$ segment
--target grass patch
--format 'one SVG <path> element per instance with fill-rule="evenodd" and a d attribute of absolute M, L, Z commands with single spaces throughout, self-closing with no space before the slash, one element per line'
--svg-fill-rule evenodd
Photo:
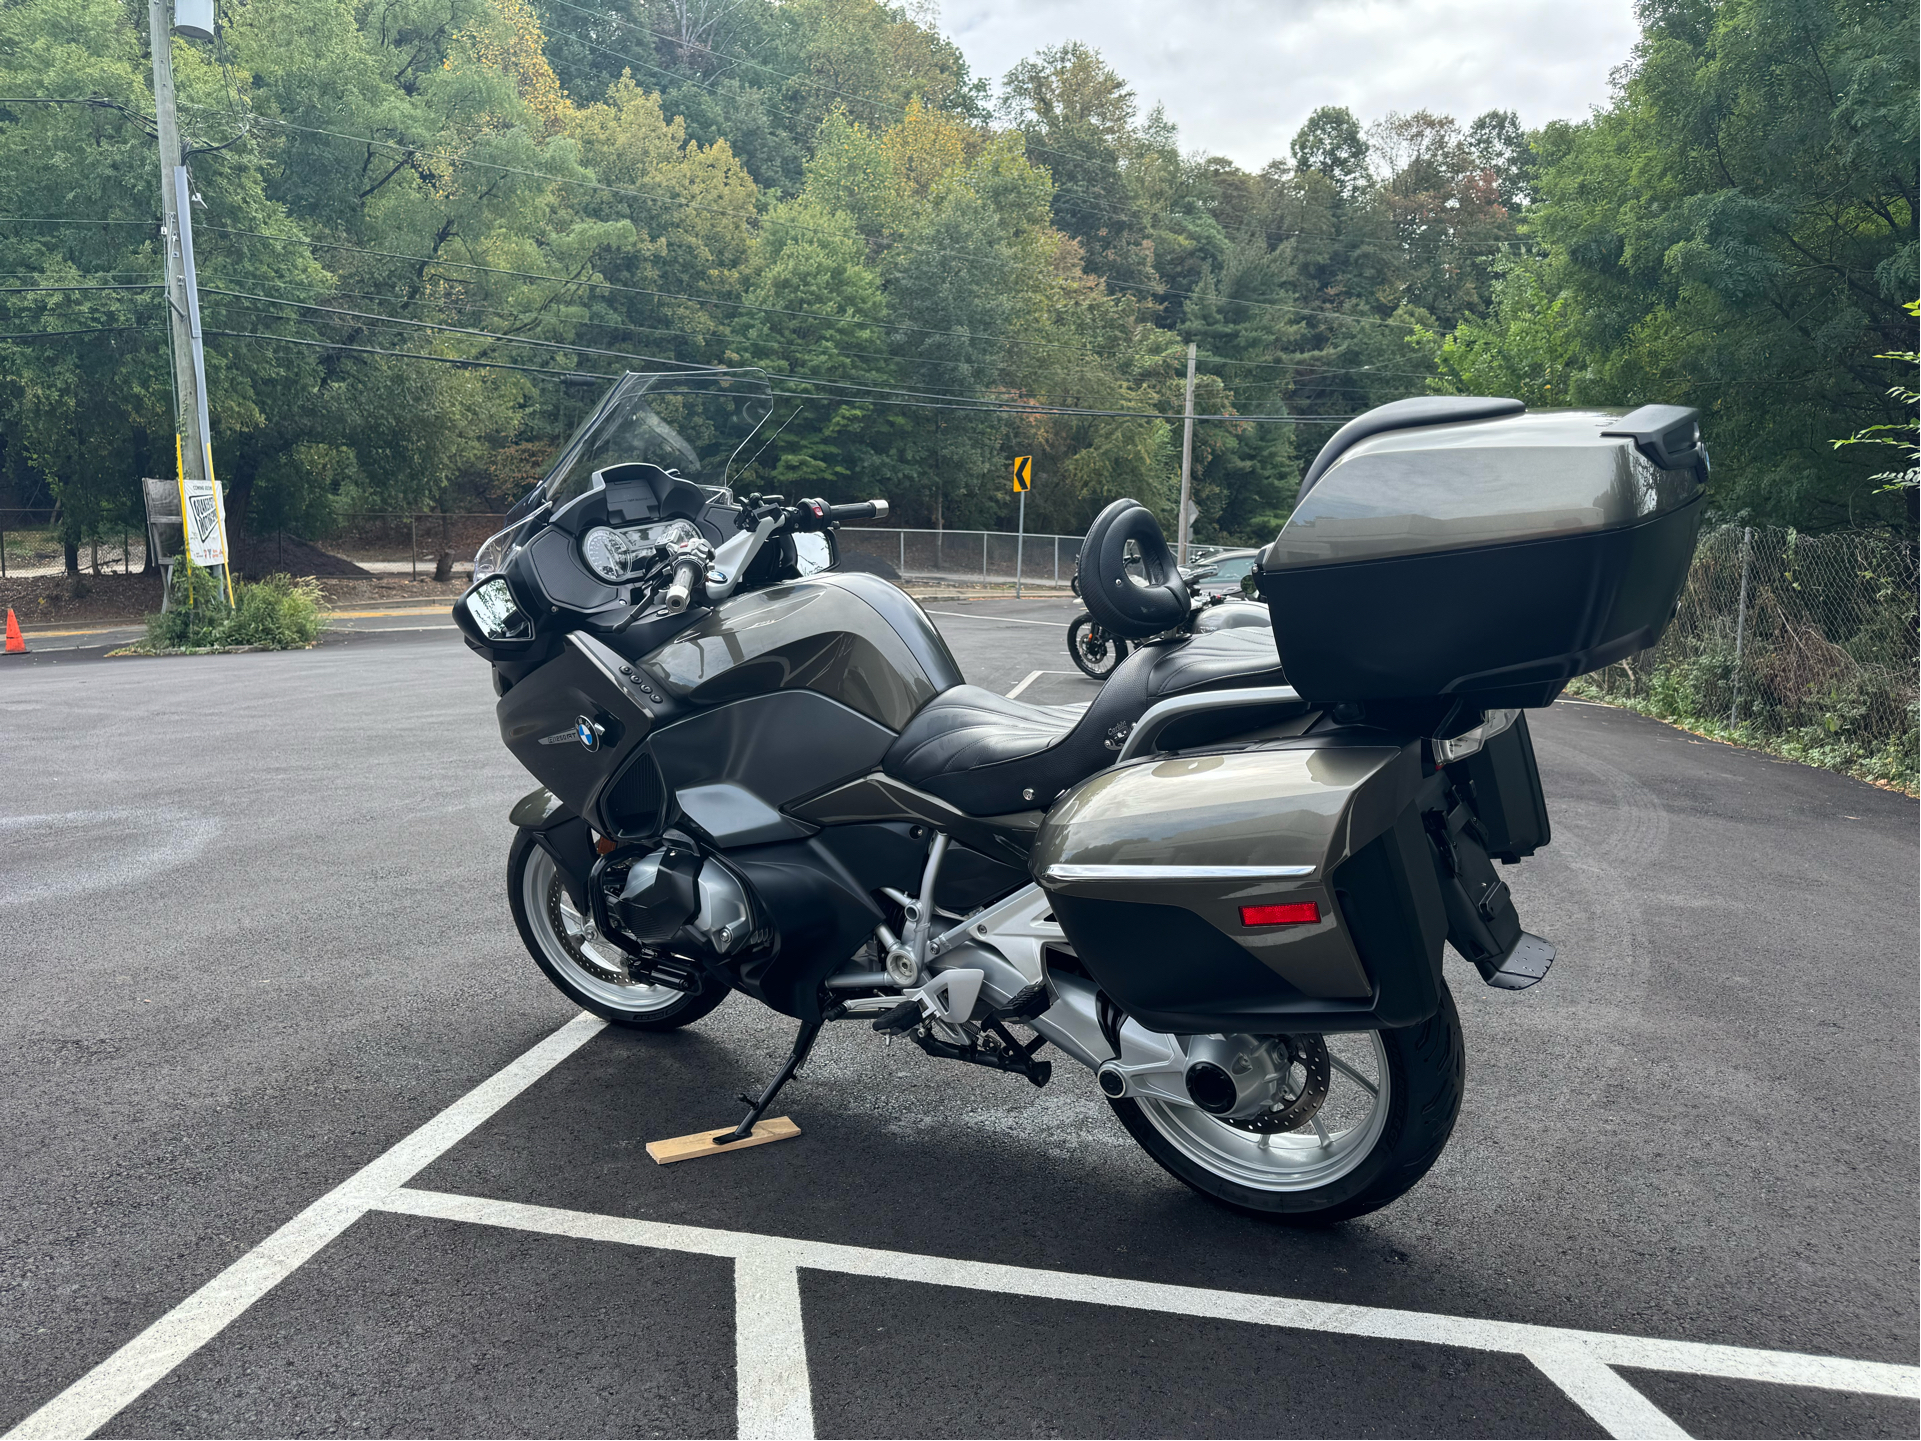
<path fill-rule="evenodd" d="M 1593 677 L 1580 677 L 1567 684 L 1569 696 L 1615 706 L 1674 725 L 1696 735 L 1850 775 L 1882 788 L 1921 797 L 1921 776 L 1917 775 L 1917 739 L 1914 731 L 1876 743 L 1863 740 L 1828 718 L 1786 729 L 1744 722 L 1730 725 L 1725 715 L 1703 715 L 1686 703 L 1691 691 L 1685 684 L 1652 684 L 1645 695 L 1625 695 L 1596 683 Z"/>
<path fill-rule="evenodd" d="M 146 616 L 146 639 L 116 654 L 152 655 L 203 654 L 237 650 L 284 650 L 310 647 L 328 625 L 323 596 L 317 581 L 275 574 L 254 582 L 234 581 L 231 605 L 224 585 L 207 571 L 184 560 L 175 568 L 172 600 L 168 610 Z"/>

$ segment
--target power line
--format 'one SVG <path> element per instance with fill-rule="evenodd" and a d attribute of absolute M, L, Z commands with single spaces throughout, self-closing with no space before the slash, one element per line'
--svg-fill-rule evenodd
<path fill-rule="evenodd" d="M 670 300 L 683 300 L 756 312 L 814 319 L 837 324 L 857 324 L 952 338 L 998 341 L 1003 343 L 1059 350 L 1109 359 L 1091 348 L 918 326 L 906 323 L 766 306 L 714 297 L 493 267 L 441 257 L 424 257 L 345 244 L 217 226 L 202 226 L 202 230 L 255 237 L 283 243 L 369 255 L 427 265 L 444 265 L 491 274 Z"/>
<path fill-rule="evenodd" d="M 15 294 L 89 291 L 114 291 L 164 289 L 164 284 L 159 282 L 140 283 L 32 286 L 0 287 L 0 295 Z"/>
<path fill-rule="evenodd" d="M 722 331 L 700 332 L 661 326 L 632 325 L 588 318 L 569 323 L 610 331 L 682 337 L 704 344 L 730 343 L 791 353 L 809 350 L 805 343 L 780 341 L 762 337 L 745 337 Z M 254 283 L 306 290 L 333 296 L 356 296 L 386 300 L 397 304 L 442 306 L 457 311 L 475 311 L 487 314 L 516 315 L 514 311 L 498 306 L 462 303 L 422 296 L 400 296 L 382 292 L 348 291 L 256 279 Z M 953 367 L 973 366 L 975 362 L 899 356 L 892 353 L 856 351 L 834 346 L 835 356 L 887 360 L 906 365 Z M 1426 380 L 1426 372 L 1375 371 L 1364 367 L 1370 374 Z M 252 296 L 275 304 L 298 305 L 306 304 L 274 296 Z M 1220 363 L 1292 369 L 1275 363 L 1224 361 Z M 1003 358 L 991 366 L 996 371 L 1008 371 L 1014 362 Z M 1367 387 L 1333 384 L 1329 389 L 1366 391 Z M 368 319 L 393 319 L 402 324 L 421 324 L 398 317 L 373 316 Z M 224 291 L 205 285 L 208 292 L 238 296 L 246 293 Z M 562 348 L 588 351 L 590 347 L 562 344 Z M 683 365 L 694 362 L 673 361 L 665 363 Z M 1342 373 L 1331 369 L 1320 374 Z M 313 306 L 323 310 L 331 307 Z"/>
<path fill-rule="evenodd" d="M 538 348 L 643 361 L 649 364 L 703 369 L 708 368 L 695 363 L 601 349 L 575 344 L 567 344 L 482 330 L 366 313 L 203 285 L 201 289 L 204 293 L 248 299 L 344 316 L 359 320 L 379 321 L 392 326 L 413 327 L 464 335 Z"/>
<path fill-rule="evenodd" d="M 0 340 L 42 339 L 76 335 L 131 331 L 157 331 L 156 327 L 149 325 L 129 325 L 91 327 L 53 331 L 35 331 L 0 334 Z"/>
<path fill-rule="evenodd" d="M 554 367 L 535 367 L 410 352 L 399 352 L 338 342 L 304 340 L 294 337 L 204 328 L 203 334 L 209 336 L 260 340 L 306 347 L 362 353 L 396 359 L 410 359 L 457 365 L 466 368 L 481 368 L 521 372 L 560 378 L 566 381 L 611 380 L 619 377 L 602 373 L 570 371 Z"/>
<path fill-rule="evenodd" d="M 406 261 L 424 266 L 442 265 L 484 273 L 667 300 L 681 300 L 760 313 L 807 318 L 840 325 L 862 325 L 943 337 L 995 342 L 1021 347 L 1090 356 L 1113 366 L 1115 359 L 1088 346 L 947 330 L 855 316 L 838 316 L 680 292 L 675 292 L 488 266 L 444 257 L 426 257 L 335 242 L 309 240 L 297 237 L 212 225 L 199 227 L 204 231 L 246 236 L 282 243 Z M 1383 372 L 1364 367 L 1350 370 L 1322 370 L 1321 374 L 1388 374 L 1417 379 L 1427 378 L 1425 372 Z M 1288 370 L 1313 367 L 1309 363 L 1283 362 L 1224 361 L 1231 364 Z M 929 361 L 919 357 L 889 357 L 919 363 L 953 364 L 965 362 Z M 699 333 L 658 328 L 658 332 L 702 338 Z M 623 327 L 646 330 L 650 327 Z"/>
<path fill-rule="evenodd" d="M 951 402 L 865 398 L 771 390 L 776 397 L 836 404 L 958 411 L 984 414 L 1057 415 L 1078 418 L 1127 418 L 1173 420 L 1185 418 L 1180 413 L 1078 408 L 1040 405 Z M 413 359 L 473 368 L 494 369 L 554 377 L 570 382 L 614 380 L 619 377 L 603 373 L 570 371 L 555 367 L 537 367 L 388 350 L 336 342 L 304 340 L 294 337 L 208 328 L 203 333 L 210 336 L 247 339 L 374 355 L 390 359 Z M 1267 423 L 1303 425 L 1334 424 L 1355 418 L 1351 416 L 1223 415 L 1196 415 L 1196 421 Z"/>
<path fill-rule="evenodd" d="M 501 343 L 659 364 L 661 358 L 578 345 L 539 340 L 464 327 L 447 326 L 378 315 L 212 287 L 203 287 L 208 293 L 342 316 L 357 322 L 375 322 L 377 327 L 412 327 L 484 338 Z M 770 370 L 782 380 L 868 394 L 912 397 L 934 401 L 993 405 L 1006 403 L 1002 397 L 922 390 L 902 385 L 875 385 L 801 373 Z M 1095 415 L 1128 414 L 1174 419 L 1183 417 L 1171 413 L 1110 411 L 1041 402 L 1050 413 Z M 712 369 L 689 362 L 663 362 L 693 369 Z M 1234 417 L 1212 416 L 1196 418 L 1222 419 Z M 346 321 L 320 321 L 329 324 L 342 324 Z"/>

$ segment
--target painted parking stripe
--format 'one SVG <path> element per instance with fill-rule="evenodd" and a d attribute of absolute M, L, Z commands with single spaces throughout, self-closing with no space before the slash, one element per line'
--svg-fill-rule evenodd
<path fill-rule="evenodd" d="M 573 1211 L 401 1187 L 375 1207 L 401 1214 L 752 1262 L 737 1274 L 737 1305 L 773 1292 L 766 1279 L 777 1266 L 1149 1311 L 1328 1333 L 1452 1346 L 1525 1356 L 1613 1436 L 1680 1436 L 1687 1434 L 1612 1369 L 1626 1367 L 1906 1398 L 1921 1397 L 1921 1367 L 1347 1304 L 1311 1301 L 922 1255 Z M 794 1428 L 800 1408 L 796 1397 L 750 1393 L 741 1386 L 741 1434 L 808 1435 Z M 755 1375 L 805 1375 L 804 1354 L 758 1357 Z M 780 1319 L 768 1325 L 763 1339 L 804 1347 L 798 1324 Z"/>
<path fill-rule="evenodd" d="M 405 1184 L 604 1029 L 604 1021 L 585 1015 L 573 1019 L 317 1201 L 7 1433 L 12 1437 L 89 1436 L 152 1387 L 362 1216 L 378 1211 L 733 1259 L 736 1283 L 737 1421 L 741 1436 L 812 1436 L 812 1408 L 798 1276 L 801 1269 L 1355 1336 L 1453 1346 L 1525 1356 L 1612 1436 L 1682 1436 L 1686 1434 L 1613 1369 L 1624 1367 L 1914 1399 L 1921 1396 L 1921 1367 L 1181 1286 L 647 1221 L 412 1189 Z"/>
<path fill-rule="evenodd" d="M 87 1437 L 167 1375 L 375 1205 L 439 1157 L 604 1028 L 602 1019 L 583 1014 L 564 1025 L 318 1200 L 10 1431 L 8 1437 Z"/>

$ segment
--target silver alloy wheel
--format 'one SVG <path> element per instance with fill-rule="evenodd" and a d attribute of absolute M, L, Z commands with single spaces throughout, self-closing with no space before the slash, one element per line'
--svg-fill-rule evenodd
<path fill-rule="evenodd" d="M 1328 1098 L 1309 1123 L 1292 1132 L 1263 1133 L 1238 1127 L 1199 1109 L 1143 1096 L 1138 1101 L 1140 1112 L 1169 1143 L 1210 1173 L 1252 1189 L 1274 1192 L 1306 1191 L 1326 1186 L 1355 1170 L 1373 1150 L 1384 1132 L 1391 1101 L 1391 1083 L 1385 1046 L 1375 1031 L 1326 1036 L 1331 1075 Z"/>
<path fill-rule="evenodd" d="M 532 929 L 549 962 L 566 975 L 569 984 L 593 999 L 618 1010 L 634 1013 L 660 1012 L 683 1000 L 685 993 L 668 987 L 628 981 L 624 958 L 618 947 L 597 936 L 590 920 L 579 913 L 568 896 L 552 857 L 542 847 L 534 846 L 523 869 L 523 907 Z"/>

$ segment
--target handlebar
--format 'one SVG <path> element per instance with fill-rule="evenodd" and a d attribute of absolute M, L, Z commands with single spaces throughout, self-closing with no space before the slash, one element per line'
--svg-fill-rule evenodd
<path fill-rule="evenodd" d="M 828 517 L 833 521 L 875 519 L 886 518 L 889 512 L 889 506 L 886 500 L 877 499 L 868 501 L 845 504 L 828 507 Z"/>
<path fill-rule="evenodd" d="M 689 603 L 693 586 L 701 575 L 703 567 L 700 561 L 692 557 L 679 560 L 674 567 L 673 579 L 663 596 L 663 606 L 668 612 L 675 613 L 684 611 Z"/>

